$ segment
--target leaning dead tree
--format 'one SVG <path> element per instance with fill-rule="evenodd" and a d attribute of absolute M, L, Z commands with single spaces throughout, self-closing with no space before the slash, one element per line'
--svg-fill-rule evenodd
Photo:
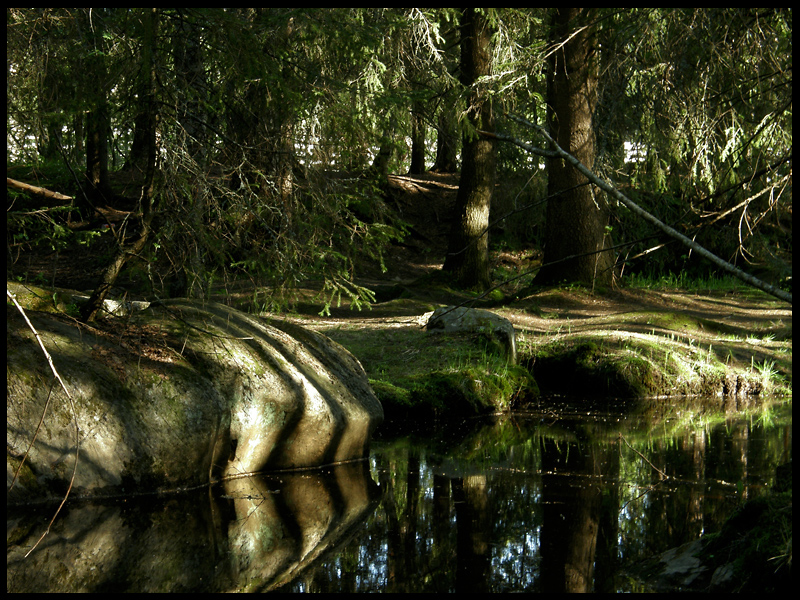
<path fill-rule="evenodd" d="M 561 148 L 544 128 L 523 118 L 513 115 L 506 115 L 511 119 L 538 132 L 551 146 L 552 150 L 547 150 L 533 146 L 506 134 L 485 132 L 479 132 L 483 135 L 512 143 L 531 153 L 544 156 L 558 156 L 570 163 L 595 185 L 610 195 L 628 208 L 635 214 L 653 225 L 666 234 L 688 247 L 699 255 L 704 257 L 723 270 L 746 283 L 788 303 L 792 305 L 792 294 L 763 281 L 749 274 L 714 254 L 702 246 L 663 222 L 639 206 L 612 185 L 599 177 L 576 158 Z"/>

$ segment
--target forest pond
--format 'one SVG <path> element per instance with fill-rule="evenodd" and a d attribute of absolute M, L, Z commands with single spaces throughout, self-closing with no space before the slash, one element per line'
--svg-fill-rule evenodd
<path fill-rule="evenodd" d="M 53 507 L 41 512 L 8 510 L 7 591 L 244 591 L 389 592 L 636 591 L 636 584 L 622 574 L 623 566 L 715 531 L 743 500 L 763 494 L 774 480 L 776 466 L 791 459 L 791 401 L 744 415 L 713 416 L 700 409 L 678 408 L 673 400 L 662 400 L 654 407 L 591 407 L 582 402 L 549 404 L 536 411 L 430 426 L 422 430 L 399 432 L 384 427 L 374 441 L 369 459 L 336 468 L 242 478 L 211 488 L 159 496 L 133 497 L 102 504 L 70 502 L 35 551 L 23 559 L 52 516 Z"/>

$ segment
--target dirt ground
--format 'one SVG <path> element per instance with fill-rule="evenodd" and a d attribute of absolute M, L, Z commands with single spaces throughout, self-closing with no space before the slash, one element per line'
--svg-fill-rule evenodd
<path fill-rule="evenodd" d="M 414 325 L 419 319 L 417 300 L 422 305 L 469 303 L 480 307 L 487 305 L 508 317 L 520 331 L 541 334 L 569 327 L 574 331 L 601 326 L 608 328 L 630 322 L 639 313 L 679 313 L 699 321 L 698 332 L 700 339 L 722 333 L 759 336 L 774 335 L 776 339 L 791 339 L 792 307 L 759 291 L 742 287 L 736 290 L 684 292 L 677 290 L 649 290 L 618 287 L 605 294 L 594 294 L 580 288 L 571 288 L 542 291 L 520 299 L 511 306 L 479 300 L 436 283 L 428 284 L 420 279 L 440 271 L 447 248 L 448 216 L 451 212 L 457 190 L 457 182 L 452 175 L 427 174 L 423 176 L 393 176 L 391 180 L 394 200 L 402 217 L 413 225 L 405 244 L 394 246 L 387 255 L 385 275 L 372 270 L 361 281 L 379 291 L 378 300 L 393 295 L 408 302 L 380 302 L 370 311 L 353 311 L 346 308 L 333 311 L 334 319 L 318 319 L 319 326 L 324 327 L 343 320 L 352 326 L 360 324 L 373 327 L 385 322 L 387 326 L 397 326 L 405 320 Z M 493 262 L 511 273 L 520 273 L 536 265 L 530 253 L 505 251 L 492 253 Z M 513 284 L 503 290 L 508 296 L 516 289 Z"/>

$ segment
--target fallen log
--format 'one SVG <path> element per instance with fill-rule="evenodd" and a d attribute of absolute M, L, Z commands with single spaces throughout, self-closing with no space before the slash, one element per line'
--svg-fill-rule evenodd
<path fill-rule="evenodd" d="M 50 199 L 70 201 L 75 199 L 73 197 L 69 196 L 43 188 L 24 183 L 7 177 L 7 186 L 37 196 Z"/>
<path fill-rule="evenodd" d="M 512 143 L 532 153 L 547 156 L 553 156 L 553 152 L 571 164 L 585 176 L 595 185 L 616 199 L 628 208 L 635 214 L 653 225 L 669 236 L 678 241 L 725 271 L 744 282 L 792 305 L 792 294 L 763 281 L 747 273 L 714 254 L 668 225 L 664 223 L 640 207 L 615 187 L 598 176 L 576 158 L 561 148 L 545 129 L 539 125 L 513 115 L 507 115 L 512 119 L 523 125 L 533 129 L 548 141 L 554 150 L 548 150 L 537 148 L 506 135 L 499 136 L 493 133 L 478 131 L 480 135 L 488 136 Z"/>

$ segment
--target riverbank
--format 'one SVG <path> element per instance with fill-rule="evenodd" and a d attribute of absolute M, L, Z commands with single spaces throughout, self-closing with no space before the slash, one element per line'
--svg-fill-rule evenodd
<path fill-rule="evenodd" d="M 534 402 L 541 397 L 574 396 L 629 398 L 686 398 L 700 395 L 719 398 L 719 408 L 728 411 L 752 407 L 761 397 L 792 394 L 792 308 L 764 294 L 750 290 L 693 292 L 639 290 L 633 289 L 596 294 L 581 288 L 544 290 L 507 305 L 493 306 L 435 286 L 404 288 L 400 297 L 374 304 L 370 310 L 333 309 L 330 318 L 301 312 L 286 317 L 324 333 L 346 347 L 361 361 L 388 414 L 406 419 L 410 414 L 462 416 L 471 412 L 507 411 Z M 424 327 L 431 310 L 453 302 L 490 309 L 511 321 L 517 331 L 518 365 L 509 365 L 480 338 L 427 332 Z"/>
<path fill-rule="evenodd" d="M 345 305 L 330 308 L 330 315 L 320 316 L 313 290 L 306 290 L 291 311 L 270 317 L 288 320 L 325 334 L 348 349 L 362 363 L 389 420 L 395 419 L 466 416 L 519 409 L 544 397 L 673 398 L 701 396 L 719 398 L 717 408 L 727 411 L 749 408 L 765 396 L 790 396 L 792 388 L 792 308 L 762 293 L 748 289 L 699 292 L 629 289 L 599 295 L 579 287 L 543 290 L 508 304 L 476 299 L 425 279 L 419 284 L 392 287 L 388 299 L 359 310 Z M 517 364 L 510 363 L 480 336 L 426 331 L 427 318 L 437 307 L 454 304 L 487 308 L 511 321 L 517 333 Z M 28 308 L 70 312 L 69 294 L 11 283 Z M 218 299 L 246 311 L 254 310 L 252 305 L 229 294 Z M 19 292 L 26 287 L 32 291 L 26 295 Z"/>

